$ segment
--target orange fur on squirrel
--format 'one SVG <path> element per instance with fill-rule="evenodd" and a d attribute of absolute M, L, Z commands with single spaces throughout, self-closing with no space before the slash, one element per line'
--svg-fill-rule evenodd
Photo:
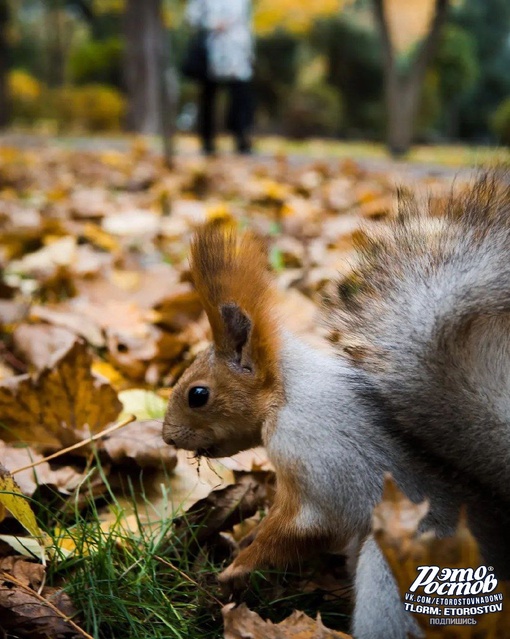
<path fill-rule="evenodd" d="M 221 314 L 221 308 L 233 302 L 242 309 L 251 322 L 250 337 L 250 349 L 257 373 L 266 376 L 269 383 L 278 376 L 278 364 L 279 338 L 274 303 L 274 286 L 268 271 L 266 250 L 261 240 L 249 232 L 241 236 L 231 230 L 211 223 L 202 227 L 196 232 L 191 245 L 190 267 L 192 278 L 208 317 L 211 326 L 215 347 L 221 354 L 227 347 L 226 343 L 225 324 Z"/>

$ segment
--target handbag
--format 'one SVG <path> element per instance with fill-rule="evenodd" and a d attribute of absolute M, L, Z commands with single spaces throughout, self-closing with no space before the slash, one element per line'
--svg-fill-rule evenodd
<path fill-rule="evenodd" d="M 190 79 L 201 81 L 208 79 L 208 64 L 207 29 L 200 29 L 191 37 L 181 69 L 182 73 Z"/>

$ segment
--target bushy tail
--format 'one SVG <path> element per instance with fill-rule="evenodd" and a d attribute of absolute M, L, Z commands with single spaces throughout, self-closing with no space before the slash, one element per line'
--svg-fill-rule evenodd
<path fill-rule="evenodd" d="M 430 454 L 504 498 L 510 500 L 510 189 L 496 180 L 495 176 L 485 175 L 466 194 L 449 197 L 444 216 L 433 217 L 411 198 L 401 198 L 399 217 L 382 233 L 369 233 L 360 249 L 361 266 L 351 278 L 338 286 L 338 296 L 329 312 L 332 338 L 341 350 L 359 369 L 363 380 L 384 407 L 388 423 L 405 437 L 412 438 L 424 455 Z"/>

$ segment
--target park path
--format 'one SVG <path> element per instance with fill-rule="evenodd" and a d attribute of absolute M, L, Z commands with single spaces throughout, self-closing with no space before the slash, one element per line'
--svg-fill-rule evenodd
<path fill-rule="evenodd" d="M 426 178 L 453 179 L 469 179 L 473 174 L 476 166 L 453 166 L 440 163 L 409 161 L 405 159 L 397 160 L 388 157 L 361 157 L 355 153 L 349 154 L 350 145 L 346 142 L 344 154 L 328 153 L 328 141 L 321 147 L 326 150 L 324 154 L 315 152 L 310 153 L 291 150 L 285 154 L 290 162 L 298 166 L 310 162 L 319 161 L 333 164 L 345 159 L 352 159 L 361 167 L 371 172 L 384 172 L 397 183 L 410 184 L 414 181 L 420 182 Z M 32 134 L 7 132 L 0 135 L 0 147 L 14 147 L 22 149 L 36 148 L 45 148 L 55 146 L 72 150 L 94 152 L 113 151 L 126 152 L 131 148 L 134 138 L 129 136 L 104 137 L 94 136 L 58 136 L 54 137 Z M 177 158 L 188 159 L 199 158 L 198 141 L 193 136 L 183 136 L 176 139 Z M 271 162 L 275 154 L 266 150 L 263 138 L 252 157 L 253 162 L 262 163 Z M 146 138 L 147 144 L 157 152 L 160 148 L 159 138 Z M 232 152 L 222 150 L 221 155 L 228 155 Z M 337 150 L 342 143 L 335 142 Z"/>

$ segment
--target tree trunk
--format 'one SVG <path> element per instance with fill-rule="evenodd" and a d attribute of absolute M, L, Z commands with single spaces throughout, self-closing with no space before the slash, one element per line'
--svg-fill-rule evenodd
<path fill-rule="evenodd" d="M 437 47 L 441 28 L 446 19 L 449 0 L 435 0 L 435 12 L 428 31 L 415 56 L 405 72 L 398 69 L 397 55 L 393 47 L 384 9 L 384 0 L 373 0 L 374 15 L 380 33 L 383 51 L 383 62 L 385 81 L 385 92 L 387 116 L 387 145 L 391 153 L 395 156 L 400 156 L 408 152 L 413 141 L 416 120 L 419 107 L 419 101 L 428 65 L 434 54 Z"/>
<path fill-rule="evenodd" d="M 167 61 L 171 59 L 170 44 L 168 40 L 162 40 L 159 58 L 159 94 L 161 122 L 162 150 L 166 165 L 171 168 L 173 164 L 174 150 L 174 143 L 175 125 L 177 117 L 178 100 L 180 87 L 177 70 L 173 64 L 169 65 Z"/>
<path fill-rule="evenodd" d="M 146 134 L 162 133 L 164 112 L 169 108 L 168 93 L 162 85 L 165 77 L 163 54 L 165 50 L 164 41 L 164 31 L 161 12 L 161 0 L 127 0 L 125 14 L 125 31 L 126 41 L 125 64 L 125 76 L 128 99 L 127 125 L 129 130 Z"/>
<path fill-rule="evenodd" d="M 413 142 L 415 127 L 415 122 L 417 117 L 423 80 L 416 75 L 402 76 L 393 72 L 386 82 L 387 137 L 387 145 L 392 155 L 398 157 L 407 153 Z"/>
<path fill-rule="evenodd" d="M 65 78 L 66 53 L 63 40 L 64 23 L 63 25 L 64 15 L 63 4 L 61 0 L 52 0 L 46 3 L 45 10 L 46 52 L 46 82 L 51 87 L 59 87 L 64 85 Z"/>
<path fill-rule="evenodd" d="M 9 18 L 9 8 L 6 0 L 0 0 L 0 126 L 4 126 L 8 124 L 9 120 L 9 100 L 7 83 L 8 61 L 7 27 Z"/>

